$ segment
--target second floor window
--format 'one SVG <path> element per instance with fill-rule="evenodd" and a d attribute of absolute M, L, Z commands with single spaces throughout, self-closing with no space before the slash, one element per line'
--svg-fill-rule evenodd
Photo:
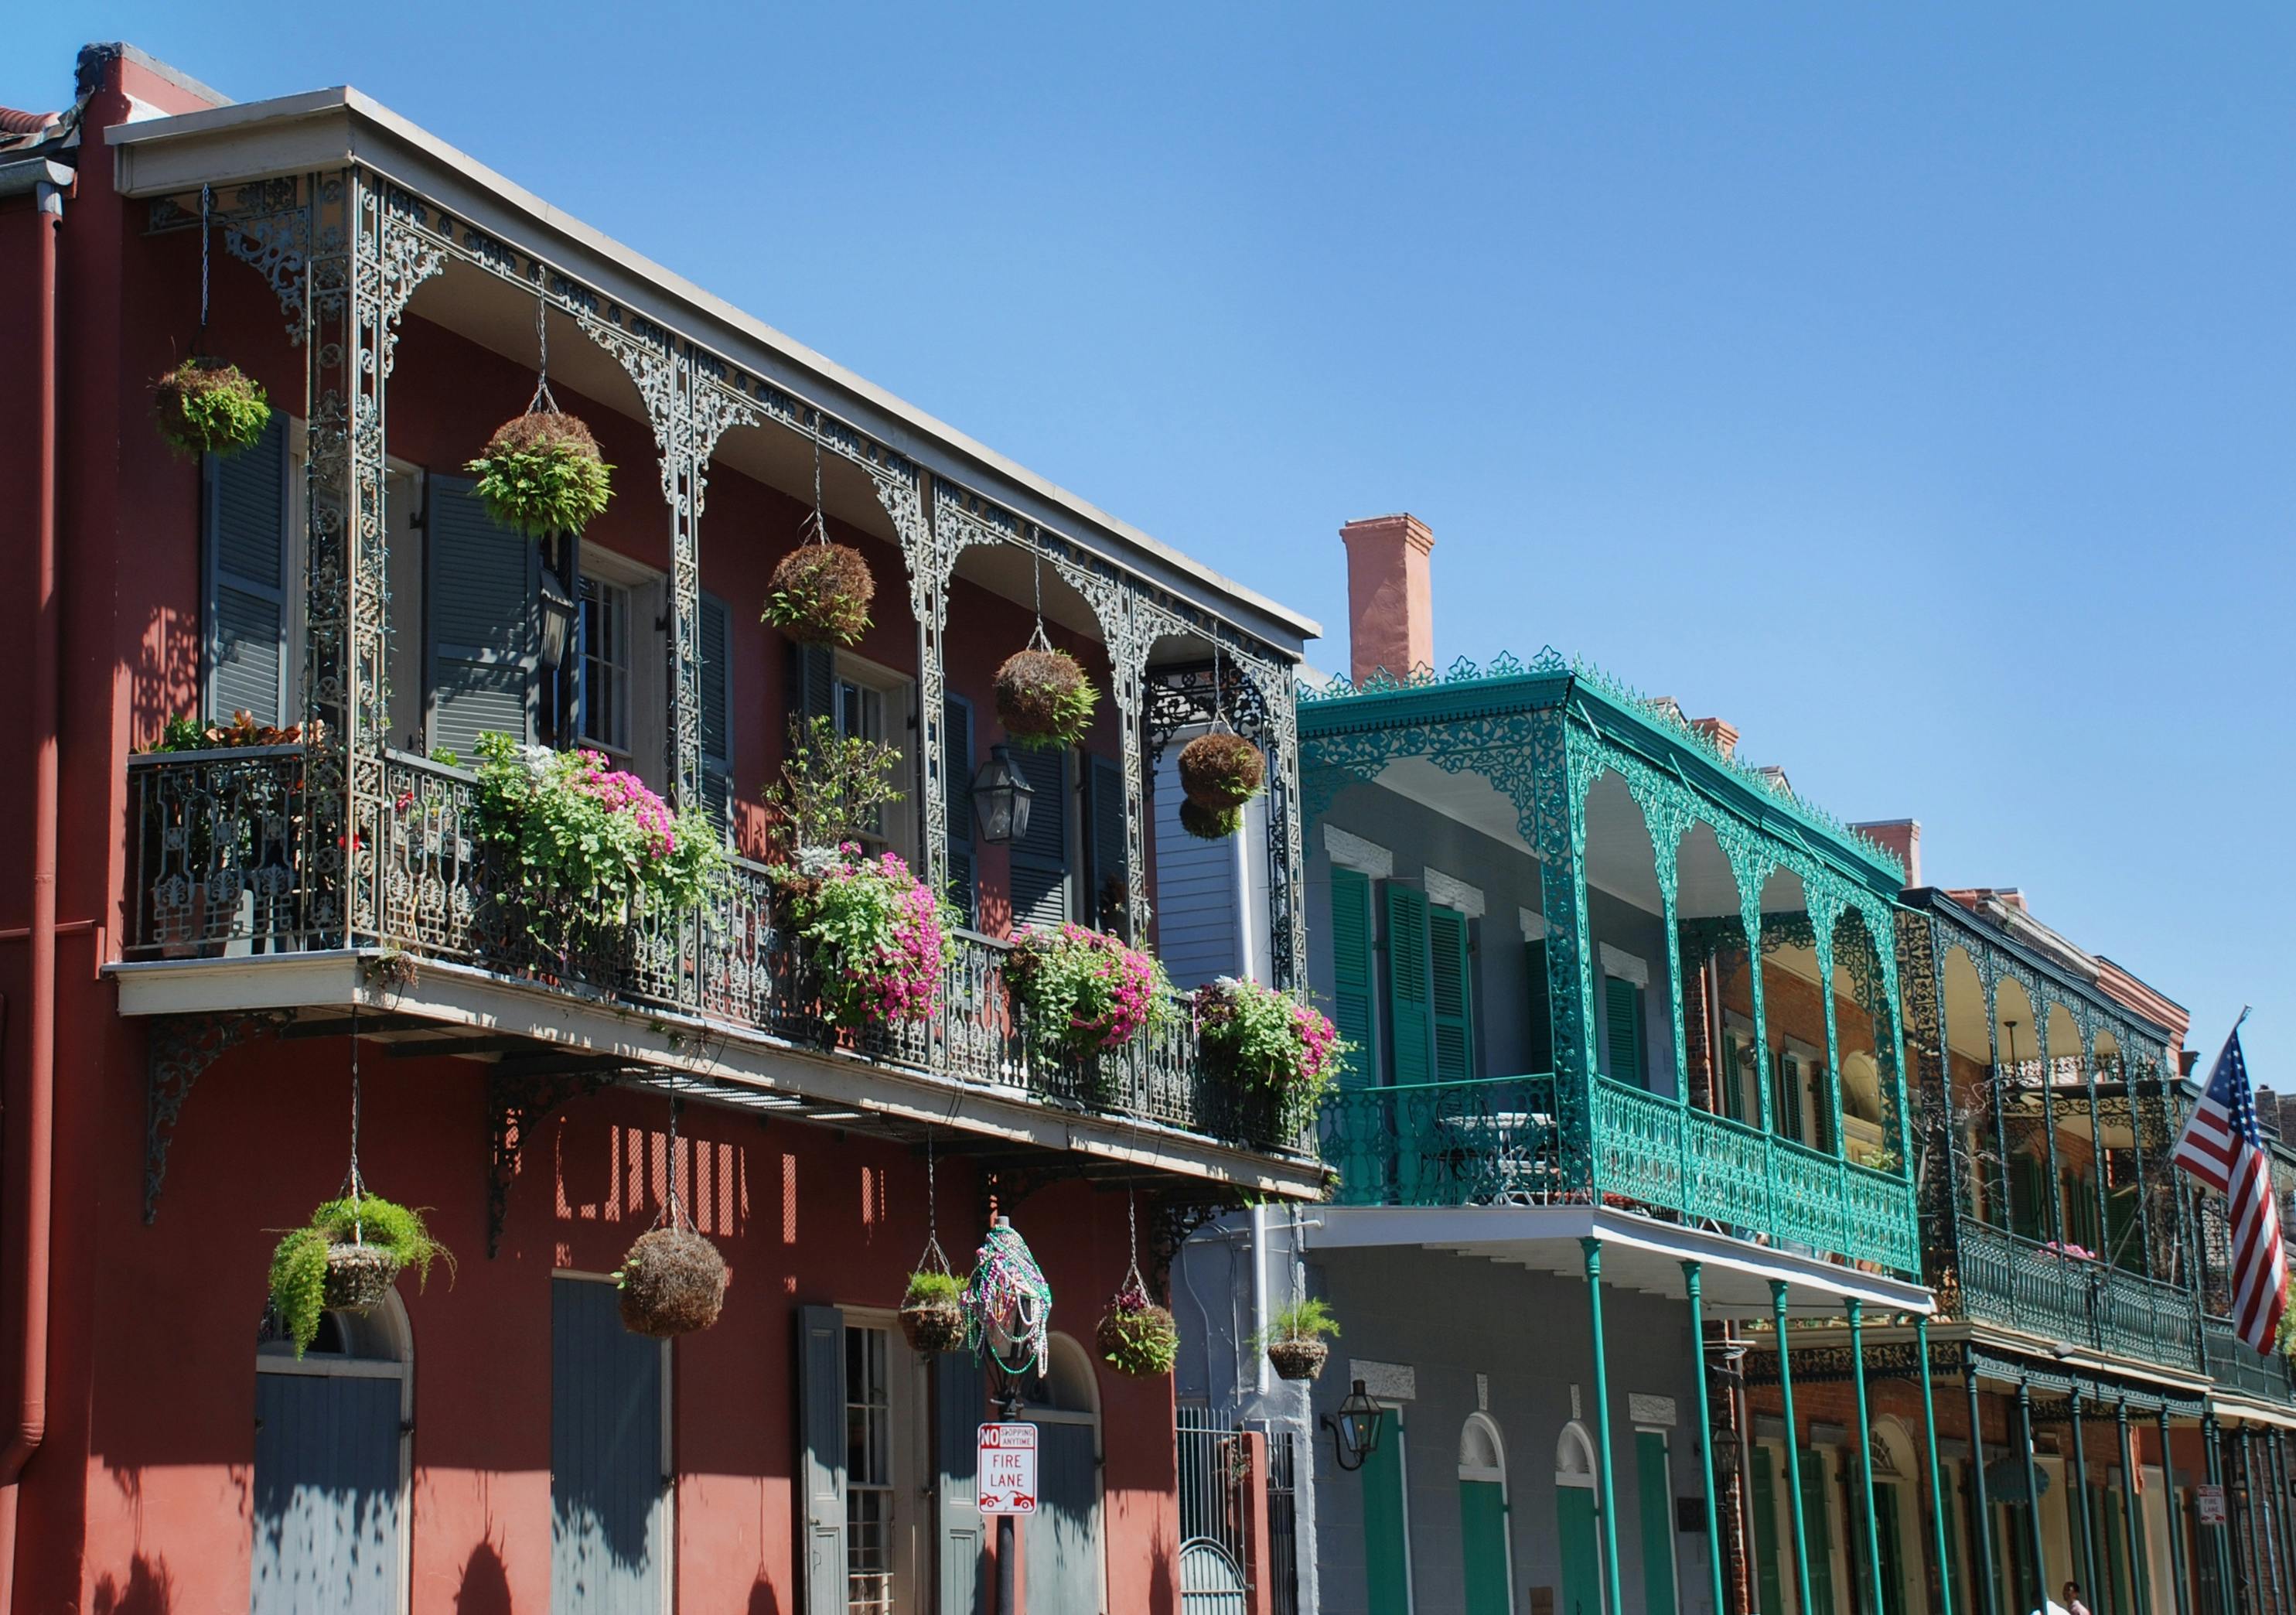
<path fill-rule="evenodd" d="M 582 690 L 581 737 L 586 742 L 624 757 L 630 752 L 631 636 L 631 594 L 627 587 L 595 578 L 585 578 L 582 586 Z"/>

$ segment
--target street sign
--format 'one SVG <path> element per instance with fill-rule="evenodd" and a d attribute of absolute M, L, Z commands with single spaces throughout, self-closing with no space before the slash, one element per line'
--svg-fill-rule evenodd
<path fill-rule="evenodd" d="M 2226 1524 L 2227 1514 L 2223 1487 L 2214 1484 L 2202 1484 L 2194 1488 L 2195 1519 L 2199 1524 L 2218 1526 Z"/>
<path fill-rule="evenodd" d="M 978 1458 L 979 1510 L 984 1515 L 1034 1515 L 1037 1511 L 1038 1430 L 1034 1424 L 1020 1422 L 981 1423 L 978 1431 Z"/>

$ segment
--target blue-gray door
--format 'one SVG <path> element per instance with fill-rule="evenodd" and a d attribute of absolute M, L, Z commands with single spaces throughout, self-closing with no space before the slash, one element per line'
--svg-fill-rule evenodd
<path fill-rule="evenodd" d="M 322 1610 L 353 1615 L 390 1615 L 398 1609 L 401 1380 L 397 1377 L 258 1372 L 257 1376 L 251 1597 L 252 1615 L 302 1615 Z"/>
<path fill-rule="evenodd" d="M 1095 1428 L 1088 1424 L 1039 1422 L 1038 1513 L 1025 1521 L 1026 1603 L 1031 1611 L 1059 1611 L 1061 1615 L 1098 1615 L 1103 1605 L 1100 1545 L 1096 1530 L 1098 1485 Z"/>
<path fill-rule="evenodd" d="M 558 1278 L 553 1281 L 552 1486 L 553 1516 L 552 1609 L 554 1615 L 660 1615 L 667 1564 L 668 1499 L 662 1429 L 664 1348 L 660 1341 L 627 1332 L 620 1320 L 615 1285 L 599 1281 Z"/>

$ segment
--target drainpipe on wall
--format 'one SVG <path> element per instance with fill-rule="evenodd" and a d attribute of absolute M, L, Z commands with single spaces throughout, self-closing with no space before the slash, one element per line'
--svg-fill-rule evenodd
<path fill-rule="evenodd" d="M 0 170 L 0 190 L 32 190 L 37 198 L 37 441 L 36 450 L 37 583 L 34 599 L 30 718 L 35 751 L 28 1055 L 25 1089 L 15 1103 L 24 1144 L 23 1200 L 10 1208 L 9 1227 L 20 1232 L 20 1250 L 8 1253 L 20 1285 L 17 1392 L 4 1448 L 0 1448 L 0 1615 L 12 1609 L 20 1477 L 45 1435 L 53 1134 L 61 658 L 56 534 L 57 406 L 57 261 L 64 193 L 74 175 L 63 166 L 35 160 Z"/>

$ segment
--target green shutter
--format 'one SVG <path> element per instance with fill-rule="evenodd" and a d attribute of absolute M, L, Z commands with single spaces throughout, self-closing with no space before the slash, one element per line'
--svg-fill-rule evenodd
<path fill-rule="evenodd" d="M 983 1371 L 977 1359 L 966 1352 L 945 1352 L 932 1357 L 931 1375 L 936 1471 L 938 1615 L 979 1615 L 988 1608 L 984 1521 L 978 1510 L 977 1431 L 988 1416 Z"/>
<path fill-rule="evenodd" d="M 802 1491 L 800 1513 L 804 1533 L 800 1554 L 801 1615 L 843 1615 L 847 1608 L 846 1506 L 845 1485 L 847 1453 L 844 1324 L 840 1309 L 810 1305 L 798 1309 L 799 1480 Z"/>
<path fill-rule="evenodd" d="M 710 811 L 720 824 L 730 823 L 734 796 L 732 714 L 731 617 L 726 602 L 708 594 L 701 595 L 699 622 L 701 701 L 701 742 L 703 798 Z"/>
<path fill-rule="evenodd" d="M 1606 1038 L 1610 1074 L 1616 1079 L 1639 1086 L 1647 1086 L 1644 1060 L 1641 993 L 1633 982 L 1618 977 L 1605 977 Z"/>
<path fill-rule="evenodd" d="M 2106 1205 L 2106 1251 L 2118 1265 L 2135 1272 L 2144 1272 L 2146 1256 L 2136 1235 L 2136 1198 L 2138 1191 L 2134 1184 L 2109 1192 Z"/>
<path fill-rule="evenodd" d="M 275 411 L 258 442 L 228 459 L 209 455 L 202 459 L 204 607 L 203 626 L 203 708 L 209 719 L 227 724 L 242 709 L 266 726 L 283 724 L 287 697 L 288 444 L 285 415 Z"/>
<path fill-rule="evenodd" d="M 973 815 L 971 784 L 974 770 L 972 705 L 962 697 L 952 694 L 945 696 L 943 720 L 943 761 L 947 816 L 946 857 L 948 896 L 969 926 L 977 926 L 978 904 Z"/>
<path fill-rule="evenodd" d="M 1032 789 L 1028 831 L 1011 845 L 1011 907 L 1013 928 L 1030 926 L 1042 930 L 1055 930 L 1072 916 L 1069 856 L 1070 792 L 1069 754 L 1066 750 L 1015 748 L 1009 753 L 1016 770 Z"/>
<path fill-rule="evenodd" d="M 2012 1160 L 2012 1230 L 2028 1239 L 2043 1240 L 2047 1222 L 2047 1176 L 2045 1163 L 2030 1154 L 2018 1154 Z"/>
<path fill-rule="evenodd" d="M 1380 1439 L 1361 1467 L 1364 1556 L 1368 1615 L 1409 1615 L 1411 1605 L 1408 1564 L 1408 1513 L 1404 1485 L 1403 1413 L 1391 1407 L 1383 1411 Z"/>
<path fill-rule="evenodd" d="M 1543 939 L 1526 944 L 1526 999 L 1529 1015 L 1529 1070 L 1533 1073 L 1550 1073 L 1554 1070 L 1551 993 L 1547 946 Z"/>
<path fill-rule="evenodd" d="M 1343 1084 L 1355 1086 L 1377 1080 L 1377 1060 L 1373 1040 L 1371 879 L 1360 872 L 1334 865 L 1332 875 L 1332 936 L 1334 978 L 1333 1019 L 1340 1036 L 1356 1046 L 1340 1077 Z"/>
<path fill-rule="evenodd" d="M 1427 910 L 1430 963 L 1430 1004 L 1433 1026 L 1434 1076 L 1438 1081 L 1464 1081 L 1473 1077 L 1472 987 L 1468 916 L 1456 910 L 1431 904 Z"/>
<path fill-rule="evenodd" d="M 1750 1466 L 1754 1520 L 1757 1587 L 1759 1615 L 1785 1615 L 1780 1569 L 1780 1542 L 1775 1500 L 1776 1481 L 1774 1455 L 1767 1446 L 1757 1446 Z"/>
<path fill-rule="evenodd" d="M 1430 999 L 1427 902 L 1423 893 L 1390 881 L 1385 887 L 1388 930 L 1386 954 L 1390 1052 L 1389 1070 L 1397 1085 L 1423 1084 L 1431 1079 L 1432 1029 Z"/>
<path fill-rule="evenodd" d="M 522 743 L 533 741 L 539 686 L 538 550 L 535 542 L 494 522 L 466 479 L 431 475 L 426 504 L 427 548 L 425 627 L 429 642 L 430 699 L 425 742 L 430 750 L 449 750 L 469 763 L 480 733 L 505 732 Z"/>
<path fill-rule="evenodd" d="M 1725 1027 L 1720 1038 L 1722 1092 L 1718 1108 L 1721 1113 L 1734 1119 L 1743 1119 L 1742 1070 L 1737 1037 Z"/>
<path fill-rule="evenodd" d="M 1833 1592 L 1831 1567 L 1833 1552 L 1824 1465 L 1822 1453 L 1815 1448 L 1803 1448 L 1800 1463 L 1805 1529 L 1811 1575 L 1812 1610 L 1808 1615 L 1833 1615 Z"/>
<path fill-rule="evenodd" d="M 1666 1438 L 1656 1431 L 1636 1431 L 1635 1439 L 1645 1615 L 1676 1615 L 1677 1605 L 1673 1505 L 1668 1474 Z"/>
<path fill-rule="evenodd" d="M 1951 1590 L 1951 1603 L 1959 1607 L 1965 1603 L 1963 1572 L 1965 1502 L 1961 1494 L 1959 1470 L 1949 1463 L 1939 1466 L 1939 1478 L 1943 1496 L 1946 1577 Z"/>
<path fill-rule="evenodd" d="M 1128 930 L 1128 879 L 1126 824 L 1126 792 L 1122 766 L 1115 759 L 1093 754 L 1086 759 L 1088 767 L 1087 915 L 1098 928 L 1122 935 Z M 1239 960 L 1238 975 L 1249 974 L 1248 962 Z"/>

